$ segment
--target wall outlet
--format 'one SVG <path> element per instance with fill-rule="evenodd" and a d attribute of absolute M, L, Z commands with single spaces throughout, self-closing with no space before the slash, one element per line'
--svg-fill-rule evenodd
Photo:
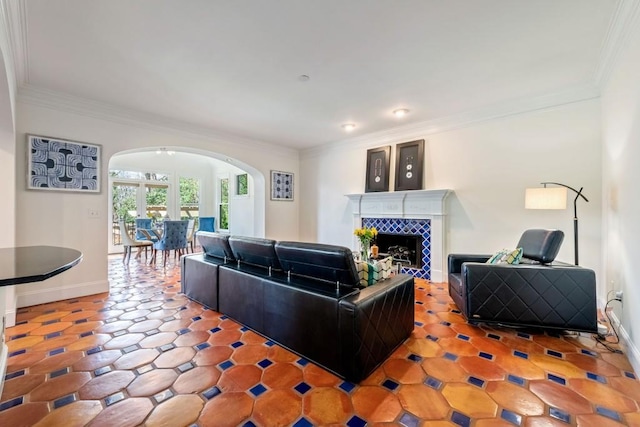
<path fill-rule="evenodd" d="M 88 209 L 88 217 L 93 219 L 98 218 L 100 217 L 99 212 L 98 210 L 94 209 Z"/>

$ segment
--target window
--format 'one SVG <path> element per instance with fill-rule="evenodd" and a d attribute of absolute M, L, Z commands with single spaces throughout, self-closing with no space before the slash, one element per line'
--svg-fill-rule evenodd
<path fill-rule="evenodd" d="M 248 176 L 245 172 L 245 174 L 236 175 L 236 195 L 240 196 L 247 195 L 248 195 Z"/>
<path fill-rule="evenodd" d="M 219 224 L 219 228 L 222 230 L 229 230 L 229 178 L 219 178 L 219 206 L 218 210 Z"/>
<path fill-rule="evenodd" d="M 200 187 L 200 181 L 195 178 L 180 177 L 179 180 L 180 208 L 180 219 L 185 220 L 199 218 Z"/>

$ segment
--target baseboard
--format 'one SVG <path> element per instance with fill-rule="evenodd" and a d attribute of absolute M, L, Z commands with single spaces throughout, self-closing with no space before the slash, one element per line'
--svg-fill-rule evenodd
<path fill-rule="evenodd" d="M 17 297 L 17 308 L 25 307 L 79 297 L 107 292 L 109 291 L 109 282 L 105 280 L 103 281 L 88 282 L 72 285 L 68 285 L 38 290 L 21 290 Z"/>
<path fill-rule="evenodd" d="M 8 347 L 5 343 L 0 343 L 0 397 L 2 394 L 7 364 L 8 358 Z"/>
<path fill-rule="evenodd" d="M 631 338 L 625 329 L 621 324 L 614 311 L 609 312 L 609 316 L 613 325 L 611 326 L 615 327 L 618 332 L 618 335 L 620 339 L 620 343 L 627 357 L 635 372 L 636 376 L 640 376 L 640 351 L 633 342 Z"/>

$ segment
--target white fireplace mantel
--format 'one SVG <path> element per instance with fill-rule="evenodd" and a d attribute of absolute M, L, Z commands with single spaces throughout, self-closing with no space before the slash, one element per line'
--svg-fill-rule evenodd
<path fill-rule="evenodd" d="M 430 240 L 431 252 L 431 266 L 430 277 L 433 282 L 442 282 L 444 278 L 446 250 L 445 246 L 446 236 L 446 208 L 445 199 L 453 191 L 448 189 L 440 189 L 438 190 L 422 190 L 387 192 L 377 192 L 345 195 L 349 198 L 354 218 L 354 228 L 360 227 L 362 223 L 362 218 L 391 218 L 424 219 L 430 220 L 431 226 Z"/>

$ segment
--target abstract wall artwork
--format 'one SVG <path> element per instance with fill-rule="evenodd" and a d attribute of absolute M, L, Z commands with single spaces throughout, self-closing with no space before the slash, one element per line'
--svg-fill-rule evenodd
<path fill-rule="evenodd" d="M 367 150 L 367 159 L 365 183 L 365 192 L 386 192 L 389 188 L 389 178 L 390 154 L 391 146 L 381 147 Z"/>
<path fill-rule="evenodd" d="M 424 140 L 417 140 L 396 145 L 396 164 L 395 191 L 414 190 L 422 190 L 423 175 Z"/>
<path fill-rule="evenodd" d="M 27 188 L 31 189 L 88 192 L 100 192 L 100 146 L 84 143 L 39 136 L 28 135 L 28 181 Z"/>
<path fill-rule="evenodd" d="M 294 177 L 293 173 L 292 173 L 271 170 L 271 200 L 281 200 L 292 201 L 294 198 L 294 192 L 293 181 Z"/>

